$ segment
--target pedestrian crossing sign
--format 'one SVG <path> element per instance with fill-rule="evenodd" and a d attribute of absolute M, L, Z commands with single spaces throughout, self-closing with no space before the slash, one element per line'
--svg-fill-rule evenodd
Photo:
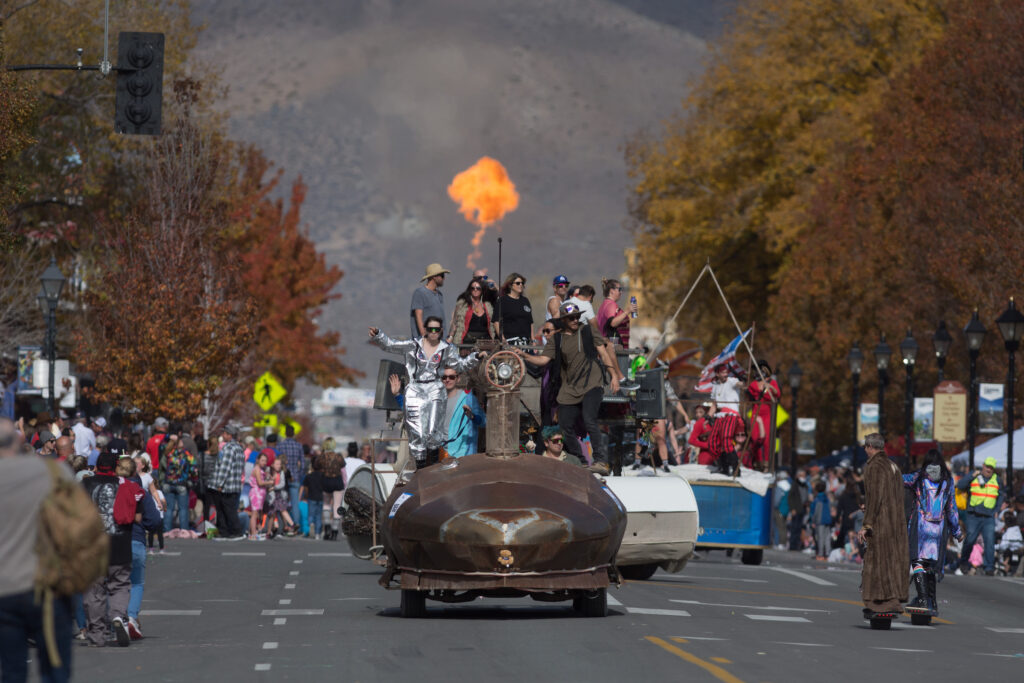
<path fill-rule="evenodd" d="M 255 383 L 254 396 L 254 400 L 263 411 L 267 411 L 287 395 L 287 391 L 277 379 L 268 371 L 262 374 Z"/>
<path fill-rule="evenodd" d="M 277 428 L 279 423 L 277 415 L 273 414 L 265 414 L 257 417 L 256 421 L 252 424 L 256 429 Z"/>

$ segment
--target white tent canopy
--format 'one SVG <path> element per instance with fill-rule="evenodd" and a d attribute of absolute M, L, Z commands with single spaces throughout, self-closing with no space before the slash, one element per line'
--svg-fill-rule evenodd
<path fill-rule="evenodd" d="M 1005 468 L 1007 464 L 1007 434 L 1004 433 L 975 448 L 975 467 L 980 467 L 986 458 L 994 457 L 997 463 L 997 469 Z M 1013 451 L 1013 457 L 1015 469 L 1024 468 L 1024 426 L 1014 432 Z M 965 450 L 952 458 L 953 464 L 967 463 L 969 459 L 969 452 Z"/>

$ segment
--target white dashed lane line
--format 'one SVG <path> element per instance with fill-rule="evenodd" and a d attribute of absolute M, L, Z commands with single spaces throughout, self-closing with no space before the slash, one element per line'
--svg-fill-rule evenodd
<path fill-rule="evenodd" d="M 301 559 L 300 559 L 293 560 L 293 563 L 296 564 L 302 564 L 303 562 L 303 560 Z"/>
<path fill-rule="evenodd" d="M 678 599 L 671 599 L 669 602 L 706 606 L 747 609 L 773 611 L 815 612 L 820 613 L 831 614 L 832 612 L 828 610 L 801 608 L 792 607 L 772 606 L 742 605 L 735 604 L 707 603 L 698 601 Z"/>
<path fill-rule="evenodd" d="M 307 553 L 307 557 L 352 557 L 352 553 Z"/>
<path fill-rule="evenodd" d="M 1024 628 L 1011 628 L 989 627 L 985 627 L 989 630 L 996 633 L 1005 633 L 1020 634 L 1024 634 Z"/>
<path fill-rule="evenodd" d="M 690 613 L 683 610 L 657 609 L 647 608 L 639 608 L 627 607 L 611 595 L 607 595 L 607 601 L 609 606 L 614 606 L 623 607 L 629 614 L 661 616 L 689 617 Z"/>
<path fill-rule="evenodd" d="M 280 599 L 279 601 L 279 605 L 290 605 L 292 601 L 290 600 L 292 599 Z"/>
<path fill-rule="evenodd" d="M 271 664 L 267 663 L 257 663 L 254 667 L 254 671 L 271 671 Z"/>
<path fill-rule="evenodd" d="M 873 647 L 873 649 L 880 650 L 892 651 L 896 652 L 915 653 L 931 653 L 935 651 L 931 650 L 919 649 L 902 648 L 880 647 Z"/>
<path fill-rule="evenodd" d="M 264 642 L 261 649 L 268 650 L 278 649 L 278 642 Z"/>
<path fill-rule="evenodd" d="M 287 619 L 282 617 L 278 618 L 274 618 L 273 625 L 278 626 L 286 625 L 287 621 Z"/>
<path fill-rule="evenodd" d="M 157 610 L 144 609 L 139 612 L 139 616 L 201 616 L 202 610 Z"/>
<path fill-rule="evenodd" d="M 802 617 L 775 615 L 751 614 L 745 614 L 744 616 L 751 620 L 760 621 L 788 622 L 797 623 L 811 623 L 811 620 Z"/>
<path fill-rule="evenodd" d="M 221 555 L 224 556 L 252 557 L 262 557 L 266 556 L 266 552 L 222 552 Z"/>
<path fill-rule="evenodd" d="M 267 610 L 262 610 L 261 616 L 272 616 L 276 617 L 285 616 L 323 616 L 325 609 L 269 609 Z"/>
<path fill-rule="evenodd" d="M 805 572 L 779 567 L 771 567 L 772 570 L 778 572 L 797 577 L 815 584 L 825 586 L 835 586 L 836 584 L 832 582 Z"/>
<path fill-rule="evenodd" d="M 284 585 L 284 589 L 287 590 L 294 590 L 297 584 L 291 583 Z"/>
<path fill-rule="evenodd" d="M 801 647 L 833 647 L 833 644 L 809 643 L 798 642 L 772 641 L 773 643 Z"/>
<path fill-rule="evenodd" d="M 298 576 L 300 572 L 298 571 L 290 571 L 289 574 L 291 576 Z"/>

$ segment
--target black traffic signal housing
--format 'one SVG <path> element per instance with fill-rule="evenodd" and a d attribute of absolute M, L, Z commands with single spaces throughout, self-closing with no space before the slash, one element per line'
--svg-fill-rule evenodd
<path fill-rule="evenodd" d="M 164 33 L 122 32 L 119 35 L 118 49 L 115 120 L 115 132 L 123 134 L 156 135 L 161 134 L 161 114 L 164 49 Z"/>

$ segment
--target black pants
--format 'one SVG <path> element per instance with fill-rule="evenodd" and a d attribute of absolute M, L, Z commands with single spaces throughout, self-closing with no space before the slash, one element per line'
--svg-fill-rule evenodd
<path fill-rule="evenodd" d="M 239 492 L 230 493 L 216 492 L 217 527 L 220 535 L 228 537 L 237 536 L 242 534 L 241 524 L 238 516 Z"/>
<path fill-rule="evenodd" d="M 603 387 L 596 387 L 587 392 L 580 403 L 574 404 L 559 404 L 558 411 L 558 419 L 560 427 L 567 437 L 564 446 L 565 450 L 583 460 L 582 450 L 574 435 L 580 438 L 589 433 L 594 454 L 594 462 L 608 463 L 608 455 L 603 434 L 600 429 L 597 420 L 599 410 L 603 397 Z M 582 416 L 584 433 L 576 434 L 575 425 L 578 416 Z"/>
<path fill-rule="evenodd" d="M 203 522 L 209 521 L 213 516 L 214 509 L 216 504 L 216 499 L 215 492 L 208 488 L 203 491 L 201 498 L 203 506 Z"/>

